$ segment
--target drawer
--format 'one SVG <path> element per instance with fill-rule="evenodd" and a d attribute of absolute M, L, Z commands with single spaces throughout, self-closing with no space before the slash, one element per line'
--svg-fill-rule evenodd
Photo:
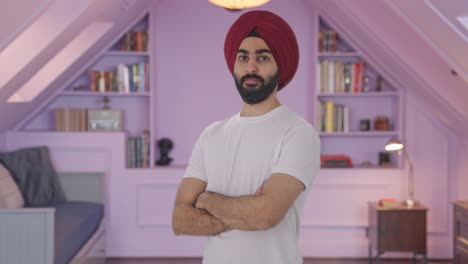
<path fill-rule="evenodd" d="M 457 208 L 455 211 L 455 217 L 457 222 L 462 222 L 468 224 L 468 211 L 466 210 L 461 209 Z"/>
<path fill-rule="evenodd" d="M 460 218 L 457 217 L 455 224 L 455 236 L 457 237 L 461 237 L 468 241 L 468 222 L 460 221 Z"/>
<path fill-rule="evenodd" d="M 464 264 L 468 263 L 468 255 L 461 254 L 457 253 L 454 258 L 454 264 Z"/>
<path fill-rule="evenodd" d="M 426 211 L 380 211 L 378 217 L 377 237 L 378 249 L 392 251 L 405 251 L 426 252 Z"/>

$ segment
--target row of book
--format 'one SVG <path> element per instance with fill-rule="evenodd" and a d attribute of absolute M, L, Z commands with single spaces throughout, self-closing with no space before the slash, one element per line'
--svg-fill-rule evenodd
<path fill-rule="evenodd" d="M 90 91 L 95 92 L 122 92 L 126 93 L 133 92 L 149 92 L 149 64 L 142 62 L 131 64 L 132 65 L 118 64 L 115 72 L 111 71 L 98 71 L 94 70 L 89 72 L 90 84 Z"/>
<path fill-rule="evenodd" d="M 341 104 L 337 104 L 331 101 L 324 101 L 326 102 L 319 101 L 319 103 L 317 106 L 317 127 L 321 132 L 325 132 L 329 133 L 334 132 L 349 132 L 349 108 L 346 106 Z"/>
<path fill-rule="evenodd" d="M 87 109 L 83 108 L 57 108 L 53 110 L 55 131 L 87 131 Z"/>
<path fill-rule="evenodd" d="M 319 89 L 319 93 L 353 93 L 366 92 L 369 88 L 367 83 L 364 83 L 364 61 L 354 62 L 356 63 L 328 60 L 321 60 L 317 67 L 318 73 L 317 86 Z"/>
<path fill-rule="evenodd" d="M 150 143 L 150 137 L 149 130 L 144 130 L 140 135 L 132 136 L 128 136 L 126 144 L 126 168 L 150 168 L 150 159 L 149 155 Z"/>
<path fill-rule="evenodd" d="M 119 41 L 119 49 L 123 51 L 148 51 L 149 35 L 147 31 L 142 32 L 138 31 L 134 32 L 130 31 L 125 34 Z"/>
<path fill-rule="evenodd" d="M 319 52 L 336 52 L 337 50 L 337 32 L 332 30 L 327 30 L 329 31 L 320 31 L 319 34 L 319 38 L 318 42 Z"/>

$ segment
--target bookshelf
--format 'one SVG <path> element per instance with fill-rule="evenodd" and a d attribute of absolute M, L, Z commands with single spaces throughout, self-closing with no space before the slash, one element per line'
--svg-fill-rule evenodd
<path fill-rule="evenodd" d="M 146 11 L 125 29 L 121 35 L 115 37 L 99 55 L 81 72 L 55 96 L 53 100 L 27 124 L 22 129 L 23 131 L 38 132 L 69 132 L 90 133 L 87 123 L 89 119 L 88 110 L 93 109 L 103 109 L 104 105 L 109 106 L 111 110 L 120 110 L 123 116 L 122 120 L 123 126 L 122 130 L 116 131 L 97 131 L 101 133 L 112 133 L 119 132 L 125 134 L 126 139 L 124 155 L 127 169 L 142 169 L 154 167 L 154 149 L 152 149 L 154 138 L 154 133 L 151 129 L 153 83 L 150 77 L 151 61 L 150 12 Z M 69 127 L 64 131 L 63 126 L 57 126 L 58 121 L 55 113 L 56 109 L 73 109 L 85 113 L 78 115 L 80 124 Z M 63 120 L 67 119 L 66 124 L 75 123 L 75 116 L 67 113 L 58 119 Z M 107 104 L 102 103 L 104 98 L 108 100 Z M 85 116 L 85 122 L 81 116 Z"/>
<path fill-rule="evenodd" d="M 378 92 L 374 92 L 370 91 L 372 92 L 358 93 L 354 94 L 350 93 L 319 93 L 318 92 L 317 97 L 321 98 L 332 97 L 355 97 L 353 98 L 360 97 L 380 97 L 397 96 L 401 95 L 397 92 L 389 91 Z"/>
<path fill-rule="evenodd" d="M 81 91 L 64 91 L 59 94 L 62 96 L 80 96 L 101 97 L 105 96 L 109 97 L 149 97 L 151 93 L 147 92 L 130 93 L 122 92 L 101 92 Z"/>
<path fill-rule="evenodd" d="M 353 163 L 353 169 L 360 168 L 362 164 L 370 162 L 372 168 L 380 169 L 378 158 L 380 152 L 384 152 L 385 143 L 391 138 L 401 138 L 401 93 L 367 62 L 362 52 L 354 48 L 321 17 L 318 17 L 318 27 L 317 31 L 318 41 L 316 57 L 317 65 L 317 80 L 315 94 L 316 109 L 315 124 L 320 136 L 322 144 L 322 155 L 333 155 L 342 154 L 350 157 Z M 387 168 L 396 168 L 401 166 L 398 158 L 395 154 L 391 154 L 391 160 L 392 166 Z"/>

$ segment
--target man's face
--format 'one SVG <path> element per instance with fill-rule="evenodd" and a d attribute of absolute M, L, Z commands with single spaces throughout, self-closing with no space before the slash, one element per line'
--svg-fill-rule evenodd
<path fill-rule="evenodd" d="M 234 76 L 237 88 L 243 100 L 249 104 L 256 104 L 261 102 L 268 98 L 276 88 L 278 84 L 279 76 L 278 68 L 275 60 L 269 48 L 263 39 L 255 37 L 249 37 L 244 39 L 239 48 L 234 67 Z"/>

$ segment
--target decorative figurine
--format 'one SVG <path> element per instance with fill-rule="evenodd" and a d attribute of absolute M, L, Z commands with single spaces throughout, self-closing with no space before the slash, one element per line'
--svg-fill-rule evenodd
<path fill-rule="evenodd" d="M 167 138 L 162 138 L 157 141 L 157 142 L 160 153 L 160 159 L 156 161 L 157 166 L 158 165 L 165 166 L 169 165 L 172 161 L 173 159 L 168 156 L 170 151 L 173 147 L 173 143 L 171 139 Z"/>

